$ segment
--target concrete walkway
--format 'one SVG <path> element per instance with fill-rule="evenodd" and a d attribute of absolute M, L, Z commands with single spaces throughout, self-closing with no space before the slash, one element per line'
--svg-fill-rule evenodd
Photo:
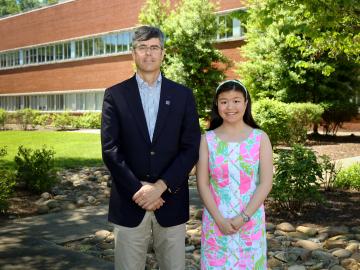
<path fill-rule="evenodd" d="M 87 207 L 79 209 L 24 218 L 15 220 L 0 228 L 0 270 L 107 270 L 113 269 L 113 263 L 82 253 L 70 250 L 63 247 L 60 245 L 66 242 L 85 238 L 99 230 L 112 230 L 112 226 L 107 221 L 107 204 L 94 207 Z M 197 190 L 193 187 L 190 191 L 190 203 L 197 207 L 201 207 L 201 202 L 197 194 Z"/>
<path fill-rule="evenodd" d="M 360 165 L 360 156 L 357 156 L 353 157 L 347 158 L 336 160 L 336 166 L 339 168 L 346 168 L 355 163 L 359 163 Z M 359 146 L 359 154 L 360 152 L 360 144 Z"/>

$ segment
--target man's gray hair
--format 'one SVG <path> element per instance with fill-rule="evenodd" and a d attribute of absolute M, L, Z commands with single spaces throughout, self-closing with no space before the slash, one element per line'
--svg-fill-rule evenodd
<path fill-rule="evenodd" d="M 146 41 L 152 38 L 158 38 L 160 41 L 161 48 L 164 48 L 164 41 L 165 39 L 164 34 L 159 28 L 151 26 L 139 26 L 135 31 L 132 41 L 133 47 L 135 47 L 138 42 L 141 41 Z"/>

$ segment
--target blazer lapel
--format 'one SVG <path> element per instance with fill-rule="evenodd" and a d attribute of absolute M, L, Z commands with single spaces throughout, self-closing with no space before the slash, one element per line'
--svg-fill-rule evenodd
<path fill-rule="evenodd" d="M 168 114 L 172 105 L 171 103 L 172 103 L 170 91 L 167 81 L 168 80 L 164 77 L 163 76 L 162 81 L 160 97 L 158 113 L 153 136 L 152 143 L 153 144 L 155 143 L 157 139 L 160 134 L 166 120 Z"/>
<path fill-rule="evenodd" d="M 142 106 L 141 99 L 137 83 L 135 76 L 134 76 L 129 80 L 129 84 L 125 93 L 126 97 L 126 100 L 128 104 L 128 107 L 130 110 L 135 119 L 135 121 L 144 137 L 144 138 L 149 145 L 151 143 L 145 117 L 144 111 Z"/>

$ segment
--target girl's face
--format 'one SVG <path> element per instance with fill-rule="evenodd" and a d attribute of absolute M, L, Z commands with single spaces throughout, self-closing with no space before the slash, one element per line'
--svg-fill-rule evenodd
<path fill-rule="evenodd" d="M 244 96 L 240 91 L 231 90 L 224 92 L 220 93 L 217 100 L 218 110 L 220 116 L 223 120 L 224 122 L 233 123 L 241 122 L 243 121 L 243 117 L 246 109 L 247 103 Z"/>

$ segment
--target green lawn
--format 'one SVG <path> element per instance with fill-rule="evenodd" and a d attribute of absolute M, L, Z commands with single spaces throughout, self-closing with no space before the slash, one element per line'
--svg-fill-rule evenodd
<path fill-rule="evenodd" d="M 17 153 L 18 146 L 23 145 L 27 147 L 35 149 L 40 148 L 44 145 L 54 148 L 55 154 L 55 166 L 61 168 L 71 168 L 83 166 L 97 166 L 102 165 L 101 153 L 100 134 L 92 134 L 68 132 L 52 131 L 0 131 L 0 147 L 5 146 L 7 147 L 7 155 L 0 160 L 0 166 L 14 165 L 14 158 Z"/>

